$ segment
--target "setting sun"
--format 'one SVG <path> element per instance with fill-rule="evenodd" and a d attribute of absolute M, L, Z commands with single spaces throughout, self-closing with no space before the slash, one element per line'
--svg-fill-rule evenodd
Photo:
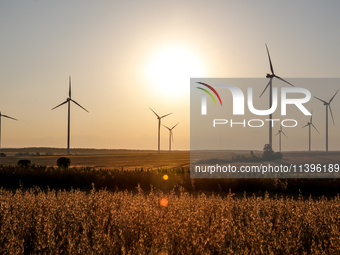
<path fill-rule="evenodd" d="M 189 92 L 189 85 L 191 77 L 200 77 L 204 76 L 204 67 L 198 57 L 193 54 L 190 50 L 180 47 L 170 47 L 164 49 L 156 54 L 151 60 L 147 66 L 146 73 L 153 86 L 157 87 L 158 92 L 169 95 L 182 95 Z"/>

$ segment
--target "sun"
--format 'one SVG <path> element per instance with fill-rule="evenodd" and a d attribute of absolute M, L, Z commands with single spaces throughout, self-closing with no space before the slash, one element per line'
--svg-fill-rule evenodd
<path fill-rule="evenodd" d="M 182 47 L 174 46 L 172 47 L 165 48 L 157 53 L 150 61 L 146 68 L 146 73 L 150 82 L 152 83 L 152 87 L 156 89 L 156 91 L 167 95 L 183 95 L 189 93 L 190 78 L 200 77 L 204 77 L 204 67 L 202 63 L 197 56 L 189 50 Z"/>

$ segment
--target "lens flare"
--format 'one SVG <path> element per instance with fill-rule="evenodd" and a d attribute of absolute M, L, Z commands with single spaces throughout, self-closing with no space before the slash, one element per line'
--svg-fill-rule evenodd
<path fill-rule="evenodd" d="M 168 206 L 168 200 L 165 198 L 163 198 L 163 200 L 162 198 L 160 202 L 161 206 L 165 207 Z"/>

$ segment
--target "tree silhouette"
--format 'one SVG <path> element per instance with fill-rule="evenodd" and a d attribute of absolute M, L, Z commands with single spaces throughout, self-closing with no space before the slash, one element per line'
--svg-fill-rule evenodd
<path fill-rule="evenodd" d="M 23 159 L 19 160 L 17 164 L 19 165 L 17 166 L 26 167 L 27 167 L 31 165 L 31 161 L 26 159 Z"/>
<path fill-rule="evenodd" d="M 271 146 L 269 145 L 271 144 L 265 144 L 263 150 L 263 156 L 261 156 L 265 159 L 271 159 L 274 153 L 274 151 L 273 151 Z"/>
<path fill-rule="evenodd" d="M 70 166 L 71 162 L 72 161 L 68 158 L 64 157 L 60 157 L 57 161 L 58 168 L 59 167 L 68 168 Z"/>

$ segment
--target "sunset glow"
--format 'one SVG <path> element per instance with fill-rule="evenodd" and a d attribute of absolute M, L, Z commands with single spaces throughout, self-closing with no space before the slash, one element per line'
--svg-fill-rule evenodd
<path fill-rule="evenodd" d="M 189 92 L 189 82 L 191 77 L 200 77 L 204 76 L 204 67 L 199 58 L 195 55 L 189 50 L 181 47 L 175 46 L 165 48 L 159 52 L 154 56 L 152 58 L 146 67 L 146 72 L 149 79 L 152 83 L 155 89 L 160 93 L 168 95 L 177 95 L 179 96 Z"/>

